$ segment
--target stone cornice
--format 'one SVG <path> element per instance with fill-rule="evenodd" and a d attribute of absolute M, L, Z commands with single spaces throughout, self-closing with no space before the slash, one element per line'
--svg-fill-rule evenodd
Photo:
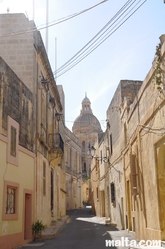
<path fill-rule="evenodd" d="M 44 45 L 39 31 L 35 31 L 37 32 L 34 32 L 35 43 L 34 45 L 38 55 L 41 61 L 42 62 L 47 75 L 47 79 L 49 82 L 49 86 L 55 97 L 56 104 L 58 111 L 58 112 L 62 112 L 63 109 L 62 106 L 59 93 L 58 90 L 53 74 L 49 61 Z"/>

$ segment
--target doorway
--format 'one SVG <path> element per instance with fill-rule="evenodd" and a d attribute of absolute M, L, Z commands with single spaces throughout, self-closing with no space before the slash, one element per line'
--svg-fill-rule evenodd
<path fill-rule="evenodd" d="M 32 194 L 26 193 L 25 194 L 25 210 L 24 225 L 24 238 L 25 240 L 33 238 L 32 237 L 32 231 L 31 227 L 32 223 Z"/>
<path fill-rule="evenodd" d="M 127 191 L 127 222 L 126 227 L 128 227 L 128 230 L 131 231 L 132 231 L 132 225 L 131 210 L 131 204 L 130 189 L 130 183 L 128 179 L 126 184 L 127 189 L 126 187 Z"/>
<path fill-rule="evenodd" d="M 103 191 L 101 191 L 101 201 L 102 211 L 101 209 L 102 215 L 100 216 L 105 217 L 105 192 Z"/>
<path fill-rule="evenodd" d="M 164 240 L 165 238 L 165 203 L 164 199 L 165 193 L 165 144 L 161 144 L 157 151 L 157 175 L 158 187 L 159 205 L 159 214 L 160 226 L 162 233 L 162 240 Z"/>
<path fill-rule="evenodd" d="M 50 177 L 50 183 L 51 187 L 50 185 L 51 191 L 51 196 L 50 200 L 51 212 L 53 212 L 54 206 L 54 186 L 53 182 L 54 178 L 54 173 L 52 168 L 50 174 L 51 174 Z"/>

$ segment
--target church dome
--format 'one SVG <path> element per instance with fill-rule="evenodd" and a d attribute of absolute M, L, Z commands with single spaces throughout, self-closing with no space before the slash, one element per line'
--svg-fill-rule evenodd
<path fill-rule="evenodd" d="M 93 115 L 91 107 L 91 103 L 86 94 L 85 93 L 85 97 L 82 101 L 82 111 L 81 109 L 80 114 L 75 120 L 72 129 L 73 133 L 81 142 L 81 153 L 82 161 L 81 159 L 82 177 L 83 179 L 87 179 L 87 177 L 90 177 L 91 173 L 91 163 L 92 157 L 89 156 L 89 151 L 90 147 L 94 145 L 97 141 L 98 139 L 98 135 L 102 133 L 101 125 L 100 124 L 97 118 Z"/>
<path fill-rule="evenodd" d="M 76 134 L 78 132 L 94 132 L 98 133 L 102 132 L 102 131 L 100 123 L 97 118 L 93 115 L 91 107 L 91 103 L 89 99 L 88 100 L 87 95 L 85 95 L 85 97 L 82 102 L 82 109 L 79 116 L 78 116 L 74 122 L 72 129 L 73 133 Z"/>
<path fill-rule="evenodd" d="M 86 95 L 82 102 L 82 103 L 87 102 L 91 103 L 90 102 L 90 101 L 87 97 Z"/>

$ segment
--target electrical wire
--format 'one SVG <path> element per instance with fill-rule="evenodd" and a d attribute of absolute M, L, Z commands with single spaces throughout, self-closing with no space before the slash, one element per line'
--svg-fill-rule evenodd
<path fill-rule="evenodd" d="M 70 62 L 71 60 L 67 61 L 71 63 L 68 63 L 68 66 L 65 62 L 66 67 L 62 66 L 61 69 L 61 71 L 65 71 L 60 73 L 60 68 L 56 70 L 58 71 L 54 73 L 56 78 L 60 77 L 62 75 L 68 71 L 84 59 L 91 53 L 106 40 L 117 30 L 134 14 L 147 0 L 144 0 L 137 8 L 120 24 L 121 20 L 117 25 L 115 25 L 116 28 L 113 27 L 108 34 L 109 35 L 104 36 L 101 41 L 100 41 L 95 45 L 92 47 L 90 51 L 89 51 L 80 58 L 79 60 L 74 63 L 74 62 L 76 59 L 72 59 L 74 60 L 71 62 Z M 142 1 L 140 0 L 139 0 L 137 4 L 123 17 L 125 17 L 134 9 L 136 5 Z M 73 58 L 77 56 L 82 49 L 76 54 L 76 55 L 71 58 Z M 71 65 L 68 69 L 67 67 L 72 63 L 73 63 L 75 64 Z M 83 52 L 79 54 L 82 55 L 83 53 Z M 136 0 L 134 0 L 135 3 Z M 122 13 L 121 17 L 123 15 Z M 119 19 L 118 17 L 117 21 Z M 110 28 L 112 26 L 111 24 Z M 92 45 L 88 46 L 91 47 L 91 46 Z M 86 48 L 85 52 L 87 50 Z M 78 58 L 80 56 L 76 57 Z M 92 40 L 93 40 L 92 38 L 91 42 Z M 86 44 L 89 44 L 90 42 L 89 43 Z M 84 47 L 86 47 L 85 45 Z"/>
<path fill-rule="evenodd" d="M 41 25 L 35 28 L 30 29 L 18 32 L 11 33 L 5 34 L 0 35 L 0 37 L 7 37 L 25 34 L 34 32 L 35 31 L 39 31 L 43 29 L 48 28 L 69 20 L 82 14 L 98 6 L 103 3 L 104 3 L 109 0 L 104 0 L 102 1 L 97 4 L 93 5 L 93 6 L 86 9 L 77 13 L 73 14 L 63 18 L 59 19 L 56 21 L 51 22 L 47 25 Z M 42 26 L 44 27 L 41 27 Z"/>
<path fill-rule="evenodd" d="M 70 59 L 63 65 L 54 72 L 57 73 L 67 65 L 68 65 L 70 61 L 71 61 L 81 53 L 81 51 L 82 51 L 96 38 L 97 38 L 98 35 L 103 31 L 104 31 L 104 30 L 118 15 L 125 7 L 126 6 L 130 3 L 129 2 L 133 1 L 132 0 L 128 0 L 123 6 L 114 16 L 114 17 L 111 18 L 108 22 L 95 36 L 81 49 Z"/>

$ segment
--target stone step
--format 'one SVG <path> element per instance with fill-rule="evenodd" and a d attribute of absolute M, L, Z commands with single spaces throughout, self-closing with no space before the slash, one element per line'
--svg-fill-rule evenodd
<path fill-rule="evenodd" d="M 51 226 L 55 226 L 57 221 L 56 220 L 52 220 L 51 222 Z"/>

